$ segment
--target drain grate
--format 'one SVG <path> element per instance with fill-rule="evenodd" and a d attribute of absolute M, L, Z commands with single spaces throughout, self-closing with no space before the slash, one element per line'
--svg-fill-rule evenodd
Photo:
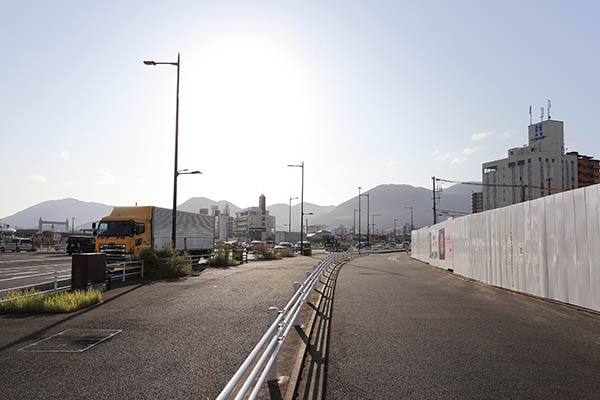
<path fill-rule="evenodd" d="M 109 339 L 123 330 L 105 329 L 68 329 L 66 330 L 19 349 L 18 351 L 31 352 L 70 352 L 81 353 L 100 343 Z"/>

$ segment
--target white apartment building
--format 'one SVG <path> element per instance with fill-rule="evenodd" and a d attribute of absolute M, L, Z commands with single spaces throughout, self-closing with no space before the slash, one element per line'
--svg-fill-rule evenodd
<path fill-rule="evenodd" d="M 267 240 L 267 238 L 275 238 L 275 226 L 276 220 L 274 216 L 270 216 L 268 211 L 266 209 L 266 199 L 264 195 L 261 195 L 259 199 L 260 207 L 251 207 L 236 213 L 235 224 L 237 241 Z"/>
<path fill-rule="evenodd" d="M 565 154 L 564 143 L 564 121 L 548 120 L 528 126 L 529 143 L 525 146 L 509 149 L 507 158 L 489 162 L 482 164 L 483 200 L 484 209 L 488 210 L 513 204 L 526 200 L 531 200 L 559 192 L 551 189 L 573 189 L 578 187 L 578 169 L 577 156 Z"/>

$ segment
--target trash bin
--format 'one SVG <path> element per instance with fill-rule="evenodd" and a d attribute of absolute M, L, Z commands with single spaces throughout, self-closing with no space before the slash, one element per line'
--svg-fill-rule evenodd
<path fill-rule="evenodd" d="M 74 254 L 72 257 L 72 289 L 86 290 L 88 283 L 94 285 L 103 283 L 105 280 L 106 255 L 102 253 L 84 253 L 80 254 Z"/>

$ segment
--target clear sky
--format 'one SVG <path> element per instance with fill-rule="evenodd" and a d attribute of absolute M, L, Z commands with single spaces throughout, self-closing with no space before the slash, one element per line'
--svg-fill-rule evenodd
<path fill-rule="evenodd" d="M 300 194 L 300 169 L 287 168 L 285 164 L 306 162 L 305 200 L 322 205 L 337 204 L 357 194 L 357 186 L 368 188 L 384 183 L 402 183 L 430 187 L 432 174 L 446 179 L 481 180 L 481 163 L 506 156 L 506 149 L 527 143 L 528 107 L 533 104 L 534 120 L 539 120 L 540 107 L 552 100 L 552 118 L 564 121 L 567 148 L 600 157 L 600 143 L 594 119 L 600 108 L 599 2 L 321 1 L 171 1 L 2 1 L 0 5 L 0 135 L 1 177 L 0 218 L 42 201 L 68 197 L 117 205 L 154 205 L 171 207 L 172 195 L 176 70 L 173 66 L 144 66 L 142 60 L 173 61 L 181 51 L 180 128 L 179 168 L 200 169 L 205 175 L 179 176 L 179 204 L 194 195 L 229 200 L 240 206 L 256 205 L 262 192 L 270 205 Z"/>

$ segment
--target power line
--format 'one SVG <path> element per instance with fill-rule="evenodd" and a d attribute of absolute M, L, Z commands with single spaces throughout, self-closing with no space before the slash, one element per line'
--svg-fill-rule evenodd
<path fill-rule="evenodd" d="M 494 184 L 478 182 L 466 182 L 446 179 L 440 178 L 434 178 L 438 181 L 450 183 L 479 186 L 494 187 L 502 187 L 521 188 L 525 187 L 526 188 L 540 189 L 549 190 L 562 191 L 566 191 L 569 189 L 559 188 L 547 187 L 531 185 L 521 185 L 499 184 Z"/>

